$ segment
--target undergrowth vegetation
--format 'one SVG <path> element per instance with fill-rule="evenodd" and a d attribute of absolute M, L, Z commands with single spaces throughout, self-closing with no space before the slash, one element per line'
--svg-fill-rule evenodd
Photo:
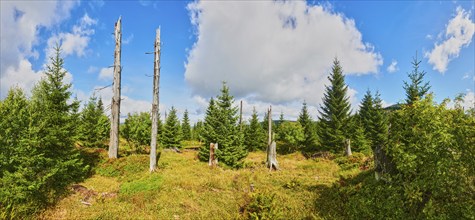
<path fill-rule="evenodd" d="M 150 174 L 147 169 L 148 155 L 132 155 L 114 160 L 106 160 L 106 152 L 101 153 L 101 162 L 96 166 L 94 175 L 80 184 L 89 190 L 89 194 L 74 191 L 55 206 L 43 212 L 39 218 L 48 219 L 170 219 L 178 218 L 185 219 L 287 219 L 318 218 L 318 205 L 314 204 L 318 196 L 318 189 L 324 187 L 330 188 L 339 178 L 341 170 L 338 164 L 330 160 L 325 159 L 313 160 L 306 159 L 300 152 L 277 157 L 282 169 L 276 172 L 269 172 L 265 165 L 265 152 L 251 152 L 243 163 L 247 166 L 239 170 L 220 168 L 211 168 L 198 160 L 197 151 L 185 150 L 181 153 L 163 150 L 160 158 L 157 172 Z M 91 203 L 86 205 L 80 201 Z"/>

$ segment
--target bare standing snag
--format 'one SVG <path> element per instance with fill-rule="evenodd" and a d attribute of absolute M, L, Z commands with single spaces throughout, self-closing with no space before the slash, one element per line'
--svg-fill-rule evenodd
<path fill-rule="evenodd" d="M 121 93 L 120 91 L 121 75 L 121 18 L 120 16 L 115 25 L 115 33 L 114 31 L 115 39 L 114 68 L 113 93 L 111 108 L 112 113 L 111 116 L 111 129 L 110 136 L 109 153 L 108 151 L 109 158 L 118 158 L 119 137 L 120 103 L 120 99 Z"/>
<path fill-rule="evenodd" d="M 159 88 L 160 66 L 160 27 L 156 31 L 155 47 L 154 54 L 154 69 L 153 92 L 152 115 L 152 124 L 151 139 L 150 162 L 150 172 L 152 172 L 156 169 L 157 163 L 157 156 L 156 152 L 157 140 L 158 125 L 159 105 Z"/>
<path fill-rule="evenodd" d="M 276 145 L 275 141 L 272 140 L 272 119 L 271 112 L 272 110 L 271 105 L 268 111 L 268 139 L 267 158 L 267 166 L 268 166 L 270 170 L 278 170 L 279 168 L 278 163 L 276 157 Z"/>

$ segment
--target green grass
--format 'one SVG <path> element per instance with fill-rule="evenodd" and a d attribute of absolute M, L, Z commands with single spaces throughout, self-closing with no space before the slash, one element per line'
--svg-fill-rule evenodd
<path fill-rule="evenodd" d="M 170 151 L 162 151 L 157 172 L 151 174 L 148 170 L 149 160 L 148 155 L 131 155 L 114 160 L 108 160 L 105 152 L 101 153 L 102 160 L 96 167 L 94 175 L 80 184 L 95 192 L 94 196 L 89 198 L 90 206 L 84 205 L 80 201 L 86 199 L 82 193 L 72 193 L 44 212 L 39 217 L 45 219 L 227 219 L 246 219 L 252 216 L 258 216 L 276 219 L 321 219 L 324 215 L 320 216 L 318 200 L 325 197 L 320 196 L 322 189 L 329 189 L 334 183 L 338 181 L 343 172 L 360 172 L 356 170 L 342 170 L 338 164 L 331 160 L 321 159 L 316 161 L 307 159 L 298 152 L 277 157 L 280 167 L 279 171 L 270 172 L 265 166 L 265 152 L 251 152 L 245 160 L 245 168 L 237 170 L 221 168 L 209 168 L 207 164 L 197 160 L 197 151 L 185 150 L 181 154 Z M 251 184 L 253 189 L 251 193 Z"/>

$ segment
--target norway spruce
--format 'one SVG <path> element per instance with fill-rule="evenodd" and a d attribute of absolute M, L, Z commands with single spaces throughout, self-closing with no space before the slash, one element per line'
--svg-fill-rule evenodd
<path fill-rule="evenodd" d="M 250 125 L 246 126 L 244 140 L 244 145 L 248 151 L 264 150 L 266 147 L 266 136 L 264 131 L 261 125 L 260 125 L 258 117 L 257 112 L 254 107 L 253 111 L 253 115 L 252 113 L 251 119 L 249 119 L 249 124 Z"/>
<path fill-rule="evenodd" d="M 212 99 L 211 97 L 208 107 L 206 111 L 205 119 L 203 124 L 203 128 L 198 131 L 200 131 L 199 135 L 202 140 L 204 141 L 204 145 L 200 147 L 199 153 L 198 155 L 200 160 L 203 161 L 208 161 L 209 157 L 209 149 L 210 143 L 213 143 L 217 138 L 215 128 L 217 125 L 217 114 L 218 114 L 216 105 L 213 97 Z"/>
<path fill-rule="evenodd" d="M 207 112 L 205 120 L 205 135 L 204 133 L 205 145 L 200 150 L 199 156 L 202 161 L 207 161 L 209 156 L 209 143 L 218 143 L 219 147 L 217 154 L 219 161 L 231 167 L 239 167 L 243 158 L 247 156 L 247 152 L 242 143 L 242 139 L 243 139 L 238 122 L 239 119 L 237 106 L 234 106 L 234 98 L 229 94 L 229 89 L 225 83 L 223 83 L 220 95 L 216 97 L 216 101 L 211 99 Z"/>
<path fill-rule="evenodd" d="M 416 56 L 411 63 L 413 67 L 412 73 L 408 73 L 408 76 L 410 80 L 409 82 L 404 81 L 404 87 L 406 94 L 406 102 L 407 104 L 411 104 L 415 101 L 417 100 L 421 100 L 428 92 L 430 88 L 429 82 L 423 82 L 424 77 L 426 73 L 425 71 L 420 71 L 420 66 L 421 60 L 417 60 L 417 53 Z"/>
<path fill-rule="evenodd" d="M 315 150 L 316 146 L 316 131 L 315 126 L 313 120 L 308 111 L 307 104 L 304 100 L 304 102 L 302 108 L 302 109 L 298 118 L 298 122 L 299 122 L 303 129 L 304 135 L 304 139 L 303 141 L 299 143 L 303 148 L 303 149 L 307 151 L 311 151 Z"/>
<path fill-rule="evenodd" d="M 183 140 L 191 140 L 192 138 L 191 127 L 189 119 L 188 110 L 185 110 L 183 117 L 181 128 L 182 130 Z"/>
<path fill-rule="evenodd" d="M 350 105 L 347 93 L 348 88 L 345 82 L 342 68 L 337 58 L 333 63 L 332 71 L 328 77 L 330 85 L 326 87 L 322 105 L 321 107 L 319 120 L 320 120 L 319 138 L 321 141 L 321 146 L 323 150 L 329 150 L 333 152 L 338 152 L 343 151 L 344 142 L 348 135 L 347 132 L 347 125 L 350 114 Z"/>
<path fill-rule="evenodd" d="M 64 83 L 64 79 L 67 73 L 64 67 L 64 61 L 60 54 L 60 48 L 56 46 L 54 56 L 50 58 L 50 62 L 47 66 L 44 76 L 33 89 L 31 100 L 27 103 L 20 91 L 11 91 L 6 100 L 2 103 L 0 111 L 2 119 L 0 125 L 0 142 L 7 151 L 0 151 L 1 159 L 6 152 L 8 159 L 4 169 L 2 164 L 0 176 L 0 213 L 6 218 L 14 218 L 31 217 L 32 213 L 40 210 L 58 197 L 65 190 L 67 185 L 82 178 L 88 170 L 88 166 L 84 165 L 75 147 L 77 122 L 77 110 L 80 102 L 71 101 L 71 84 Z"/>
<path fill-rule="evenodd" d="M 181 148 L 181 144 L 180 143 L 182 139 L 182 136 L 180 128 L 180 123 L 177 116 L 177 111 L 172 105 L 172 107 L 168 116 L 166 120 L 164 129 L 162 137 L 164 147 L 169 148 Z"/>
<path fill-rule="evenodd" d="M 110 130 L 110 121 L 103 111 L 103 104 L 101 99 L 97 100 L 98 99 L 93 95 L 85 105 L 80 115 L 80 122 L 78 128 L 78 138 L 80 142 L 83 146 L 90 147 L 104 147 L 104 141 L 108 138 Z"/>
<path fill-rule="evenodd" d="M 374 109 L 374 99 L 372 95 L 370 90 L 368 89 L 365 94 L 361 102 L 359 113 L 360 120 L 361 124 L 364 128 L 365 133 L 366 137 L 370 138 L 371 124 L 371 117 L 373 114 L 375 110 Z"/>

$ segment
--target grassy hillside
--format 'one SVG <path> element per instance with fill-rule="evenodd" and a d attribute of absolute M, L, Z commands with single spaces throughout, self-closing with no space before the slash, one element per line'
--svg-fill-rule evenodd
<path fill-rule="evenodd" d="M 106 151 L 96 150 L 89 153 L 96 156 L 97 163 L 94 175 L 83 182 L 71 187 L 71 194 L 58 202 L 56 206 L 52 207 L 41 214 L 39 218 L 50 219 L 210 219 L 241 219 L 255 216 L 266 217 L 274 219 L 320 219 L 317 202 L 322 189 L 327 189 L 343 175 L 355 175 L 360 172 L 358 167 L 343 170 L 335 161 L 323 159 L 315 160 L 307 160 L 300 153 L 296 153 L 277 157 L 282 169 L 276 172 L 270 172 L 265 167 L 265 152 L 250 153 L 245 162 L 245 168 L 238 170 L 219 168 L 210 169 L 206 163 L 198 161 L 196 151 L 186 150 L 182 153 L 177 153 L 170 151 L 163 151 L 158 164 L 159 170 L 151 175 L 148 171 L 149 155 L 130 155 L 114 161 L 106 160 Z"/>

